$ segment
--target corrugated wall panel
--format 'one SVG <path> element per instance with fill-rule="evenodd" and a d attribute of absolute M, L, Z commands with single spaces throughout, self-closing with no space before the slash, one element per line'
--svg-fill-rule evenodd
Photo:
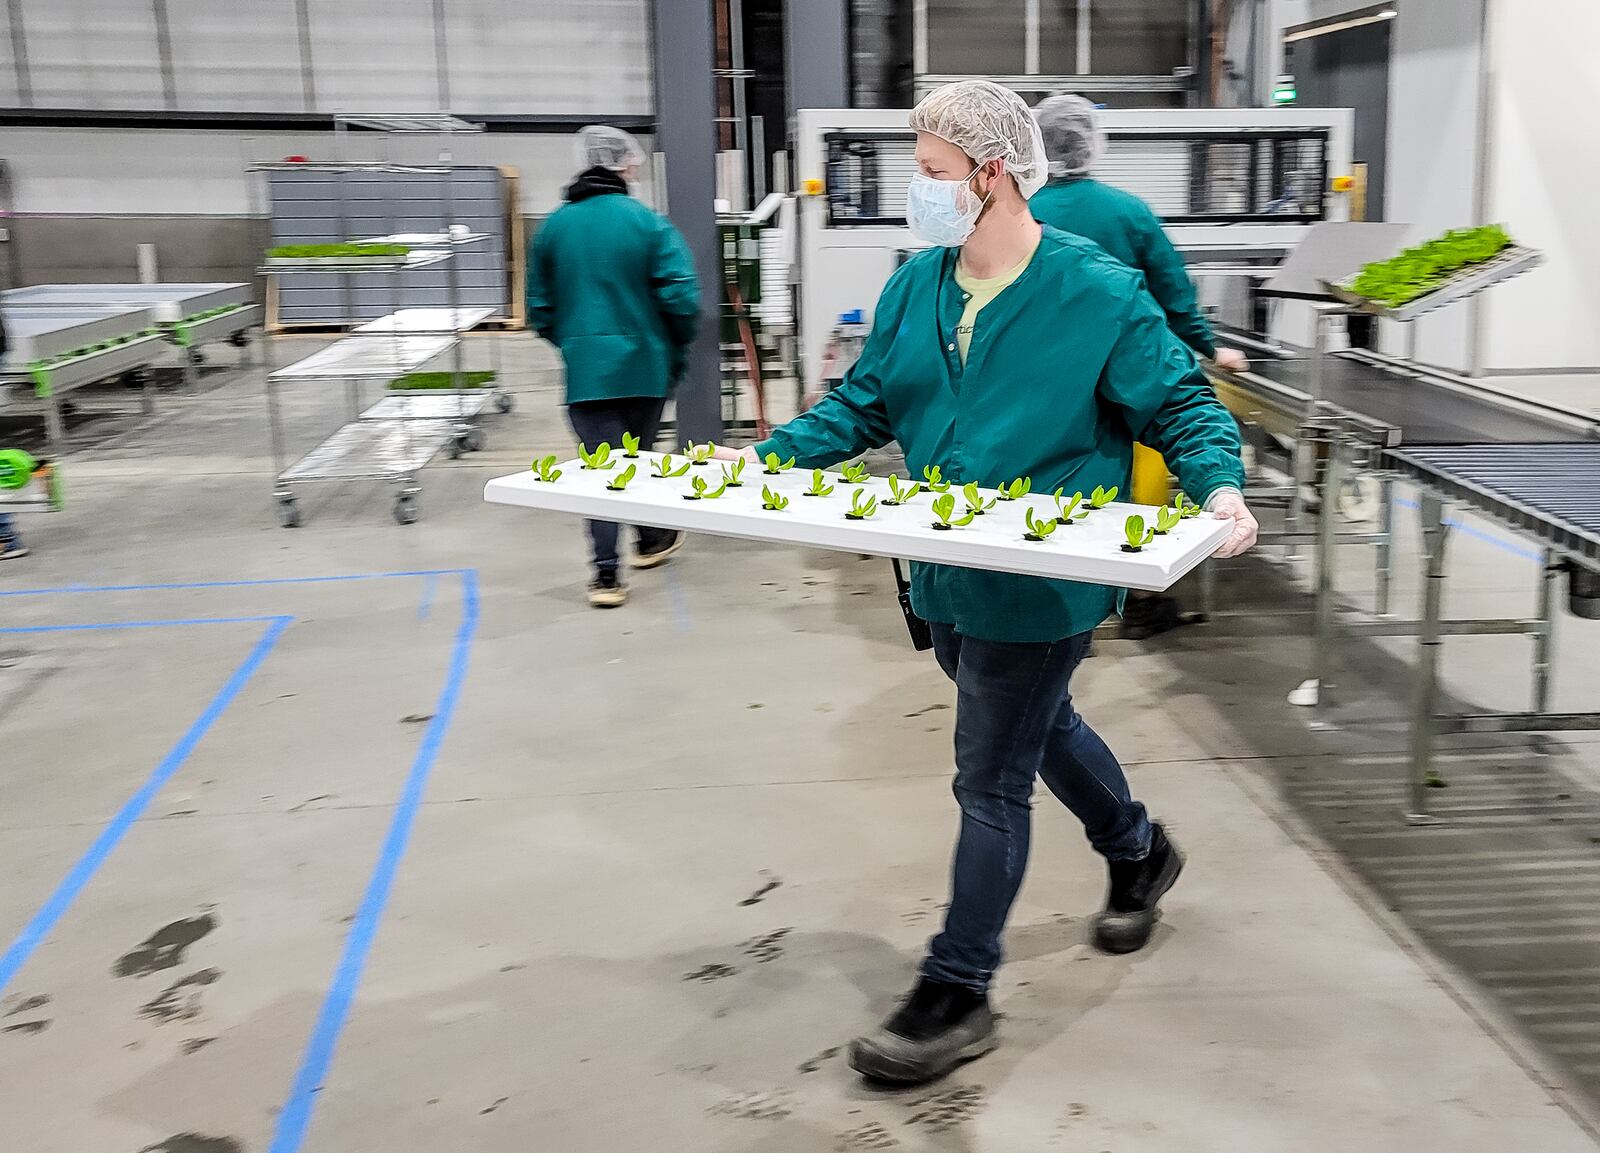
<path fill-rule="evenodd" d="M 293 0 L 166 0 L 171 34 L 177 106 L 186 111 L 305 112 L 300 48 Z"/>
<path fill-rule="evenodd" d="M 121 110 L 160 109 L 166 102 L 152 9 L 149 4 L 108 4 L 91 0 L 20 0 L 27 42 L 26 47 L 35 106 Z"/>

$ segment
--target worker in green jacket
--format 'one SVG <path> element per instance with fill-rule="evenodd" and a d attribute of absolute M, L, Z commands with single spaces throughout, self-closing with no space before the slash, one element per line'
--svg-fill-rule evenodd
<path fill-rule="evenodd" d="M 1234 348 L 1217 348 L 1184 262 L 1152 209 L 1139 197 L 1093 178 L 1092 173 L 1104 150 L 1104 136 L 1099 127 L 1096 105 L 1078 95 L 1049 97 L 1035 108 L 1048 160 L 1050 180 L 1030 201 L 1030 208 L 1038 221 L 1092 240 L 1123 263 L 1143 274 L 1146 288 L 1165 313 L 1170 330 L 1198 356 L 1213 360 L 1224 369 L 1239 371 L 1248 366 L 1245 356 Z M 1123 609 L 1121 632 L 1128 639 L 1144 639 L 1168 630 L 1185 620 L 1176 597 L 1161 594 L 1130 594 Z M 1170 497 L 1169 467 L 1157 452 L 1145 445 L 1135 445 L 1130 493 L 1140 503 L 1161 504 Z"/>
<path fill-rule="evenodd" d="M 934 466 L 949 480 L 993 485 L 1027 475 L 1035 493 L 1127 485 L 1134 438 L 1160 448 L 1177 467 L 1190 495 L 1235 526 L 1222 552 L 1236 554 L 1252 544 L 1257 529 L 1242 496 L 1237 427 L 1135 273 L 1086 240 L 1036 223 L 1027 200 L 1046 180 L 1043 144 L 1029 109 L 1015 93 L 987 81 L 961 81 L 931 92 L 912 112 L 918 169 L 908 189 L 908 222 L 915 236 L 933 245 L 897 269 L 880 297 L 864 352 L 837 388 L 746 454 L 757 459 L 772 451 L 805 467 L 826 466 L 897 439 L 914 478 Z M 1109 952 L 1135 951 L 1149 940 L 1159 900 L 1177 877 L 1183 858 L 1131 793 L 1116 756 L 1074 710 L 1068 685 L 1095 628 L 1114 610 L 1117 593 L 1102 586 L 932 564 L 913 565 L 913 605 L 930 624 L 937 660 L 956 686 L 954 791 L 962 814 L 944 930 L 932 941 L 917 984 L 893 1016 L 850 1046 L 851 1066 L 874 1079 L 912 1083 L 932 1079 L 996 1044 L 987 990 L 1001 959 L 1001 935 L 1025 869 L 1030 832 L 1030 801 L 1036 775 L 1082 821 L 1092 845 L 1109 861 L 1110 897 L 1095 924 L 1095 942 Z"/>
<path fill-rule="evenodd" d="M 629 193 L 645 157 L 631 134 L 606 126 L 589 126 L 577 135 L 577 153 L 582 170 L 566 191 L 565 202 L 536 232 L 528 264 L 527 312 L 533 330 L 559 347 L 564 362 L 567 412 L 577 438 L 591 449 L 603 442 L 619 447 L 624 432 L 637 436 L 647 449 L 655 441 L 665 401 L 677 384 L 702 315 L 700 291 L 689 250 L 677 228 Z M 624 604 L 628 590 L 619 575 L 618 525 L 590 521 L 595 573 L 587 593 L 597 608 Z M 640 526 L 632 563 L 635 568 L 658 567 L 683 545 L 683 533 Z"/>

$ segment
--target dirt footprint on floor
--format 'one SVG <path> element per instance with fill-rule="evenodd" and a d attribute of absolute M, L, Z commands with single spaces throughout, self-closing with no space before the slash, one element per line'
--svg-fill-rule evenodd
<path fill-rule="evenodd" d="M 194 1020 L 202 1012 L 202 989 L 217 982 L 224 975 L 220 969 L 207 968 L 181 978 L 160 992 L 157 996 L 140 1008 L 139 1015 L 160 1024 Z"/>
<path fill-rule="evenodd" d="M 218 928 L 219 920 L 208 910 L 197 917 L 181 919 L 159 928 L 139 945 L 119 958 L 113 966 L 113 974 L 118 977 L 142 977 L 157 972 L 174 968 L 183 963 L 187 949 Z"/>

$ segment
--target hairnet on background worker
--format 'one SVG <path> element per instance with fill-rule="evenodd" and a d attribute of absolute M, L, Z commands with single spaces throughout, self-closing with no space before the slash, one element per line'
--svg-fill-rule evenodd
<path fill-rule="evenodd" d="M 592 125 L 582 128 L 576 137 L 575 150 L 579 171 L 585 171 L 596 167 L 619 173 L 643 165 L 644 153 L 636 138 L 626 131 L 607 125 Z"/>
<path fill-rule="evenodd" d="M 877 301 L 871 335 L 841 384 L 744 455 L 755 461 L 772 452 L 808 468 L 828 466 L 896 441 L 914 478 L 935 467 L 951 480 L 993 486 L 1025 475 L 1040 494 L 1127 485 L 1135 436 L 1167 453 L 1192 497 L 1235 525 L 1224 555 L 1250 547 L 1257 528 L 1243 500 L 1238 427 L 1133 271 L 1090 241 L 1035 222 L 1027 199 L 1044 182 L 1047 163 L 1039 127 L 1020 97 L 990 82 L 964 80 L 932 93 L 912 113 L 918 171 L 912 186 L 927 188 L 921 221 L 944 234 L 897 269 Z M 916 986 L 889 1018 L 849 1046 L 851 1067 L 879 1081 L 925 1082 L 993 1049 L 997 1034 L 987 992 L 1001 962 L 1003 933 L 1026 868 L 1036 779 L 1078 818 L 1109 872 L 1108 896 L 1091 936 L 1107 952 L 1130 953 L 1149 942 L 1161 899 L 1182 868 L 1182 855 L 1132 794 L 1117 757 L 1074 709 L 1070 681 L 1119 595 L 1109 587 L 932 563 L 912 563 L 911 598 L 942 670 L 956 685 L 954 793 L 962 815 L 943 930 L 930 943 Z"/>
<path fill-rule="evenodd" d="M 1098 125 L 1097 108 L 1091 101 L 1077 95 L 1065 95 L 1050 98 L 1040 103 L 1035 110 L 1048 160 L 1048 173 L 1051 178 L 1083 176 L 1092 172 L 1104 151 L 1104 139 Z"/>

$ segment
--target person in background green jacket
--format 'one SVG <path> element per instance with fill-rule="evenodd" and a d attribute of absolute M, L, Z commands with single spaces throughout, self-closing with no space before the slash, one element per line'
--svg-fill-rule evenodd
<path fill-rule="evenodd" d="M 591 449 L 603 442 L 619 447 L 624 432 L 638 436 L 646 449 L 654 444 L 666 398 L 676 385 L 701 320 L 701 297 L 691 255 L 678 229 L 629 193 L 645 157 L 631 134 L 606 126 L 589 126 L 579 132 L 576 151 L 583 169 L 566 191 L 565 202 L 536 232 L 528 264 L 527 312 L 534 331 L 557 346 L 564 360 L 567 413 L 578 439 Z M 624 604 L 628 592 L 619 575 L 618 525 L 590 521 L 595 574 L 587 593 L 597 608 Z M 664 563 L 683 544 L 683 533 L 640 526 L 632 566 L 647 569 Z"/>
<path fill-rule="evenodd" d="M 918 168 L 908 190 L 908 222 L 915 236 L 932 244 L 897 270 L 881 294 L 864 351 L 838 388 L 745 454 L 756 460 L 772 451 L 805 467 L 826 466 L 897 439 L 914 477 L 936 466 L 948 480 L 994 485 L 1027 475 L 1036 494 L 1126 485 L 1135 437 L 1166 452 L 1194 498 L 1235 526 L 1221 552 L 1230 556 L 1252 545 L 1257 527 L 1243 501 L 1237 427 L 1135 273 L 1087 240 L 1036 223 L 1026 200 L 1045 180 L 1044 145 L 1028 107 L 1015 93 L 987 81 L 963 81 L 935 90 L 912 113 Z M 1130 792 L 1120 763 L 1073 707 L 1068 685 L 1095 628 L 1115 608 L 1116 592 L 1100 586 L 933 564 L 913 565 L 914 609 L 930 623 L 937 660 L 956 686 L 954 793 L 962 813 L 948 912 L 910 995 L 882 1026 L 851 1043 L 850 1064 L 869 1078 L 910 1083 L 928 1080 L 995 1047 L 995 1024 L 986 993 L 1001 959 L 1001 935 L 1025 870 L 1035 776 L 1082 821 L 1092 844 L 1109 861 L 1110 891 L 1093 938 L 1107 952 L 1130 952 L 1148 942 L 1159 899 L 1176 879 L 1183 858 Z"/>
<path fill-rule="evenodd" d="M 1092 240 L 1129 267 L 1143 274 L 1146 288 L 1161 307 L 1174 334 L 1198 356 L 1213 360 L 1222 368 L 1237 372 L 1248 366 L 1244 355 L 1234 348 L 1216 348 L 1212 332 L 1200 308 L 1185 264 L 1152 209 L 1141 198 L 1091 177 L 1104 149 L 1104 137 L 1099 127 L 1096 105 L 1075 94 L 1049 98 L 1034 108 L 1048 157 L 1050 180 L 1030 201 L 1030 208 L 1038 221 Z M 1170 595 L 1133 593 L 1123 606 L 1121 633 L 1127 639 L 1146 639 L 1185 622 L 1178 600 Z M 1136 444 L 1131 484 L 1133 498 L 1140 503 L 1165 503 L 1170 494 L 1169 468 L 1157 451 Z"/>

